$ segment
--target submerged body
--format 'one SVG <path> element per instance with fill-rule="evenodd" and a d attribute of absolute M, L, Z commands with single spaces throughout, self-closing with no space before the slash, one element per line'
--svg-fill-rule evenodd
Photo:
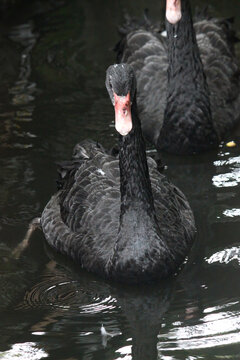
<path fill-rule="evenodd" d="M 90 141 L 85 141 L 79 144 L 75 148 L 72 161 L 63 163 L 60 169 L 61 181 L 61 188 L 51 199 L 43 211 L 41 219 L 42 229 L 49 244 L 57 250 L 73 259 L 86 269 L 107 278 L 130 283 L 147 281 L 163 278 L 175 273 L 184 260 L 192 245 L 195 235 L 195 227 L 193 215 L 185 196 L 158 171 L 155 161 L 150 158 L 146 159 L 145 147 L 137 114 L 134 94 L 131 98 L 132 105 L 131 110 L 128 100 L 123 106 L 124 116 L 128 116 L 127 105 L 132 114 L 132 128 L 125 124 L 121 127 L 121 131 L 128 134 L 119 136 L 119 159 L 109 154 L 97 143 Z M 120 75 L 128 70 L 133 77 L 128 66 L 119 65 L 107 74 L 112 88 L 117 87 L 114 81 L 115 72 L 119 70 L 120 84 L 124 81 Z M 119 96 L 112 99 L 116 111 Z"/>
<path fill-rule="evenodd" d="M 161 35 L 149 22 L 144 25 L 134 25 L 134 30 L 130 20 L 123 30 L 123 37 L 117 47 L 118 55 L 118 61 L 128 63 L 133 67 L 136 74 L 138 89 L 138 108 L 144 136 L 158 148 L 168 152 L 189 154 L 204 151 L 217 146 L 226 135 L 240 121 L 240 71 L 234 52 L 234 37 L 229 20 L 211 18 L 199 19 L 193 26 L 190 5 L 188 0 L 167 0 L 166 23 L 167 37 Z M 169 15 L 168 8 L 173 7 Z"/>

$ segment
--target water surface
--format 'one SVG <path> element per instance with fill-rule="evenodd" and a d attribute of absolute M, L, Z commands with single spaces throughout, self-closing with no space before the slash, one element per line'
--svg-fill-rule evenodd
<path fill-rule="evenodd" d="M 240 359 L 240 247 L 239 243 L 240 225 L 240 139 L 235 132 L 229 140 L 236 140 L 237 147 L 228 148 L 224 142 L 217 150 L 203 155 L 192 157 L 163 156 L 167 174 L 187 195 L 195 214 L 198 231 L 198 237 L 185 268 L 177 278 L 154 286 L 129 287 L 108 283 L 82 270 L 49 249 L 40 230 L 34 233 L 30 245 L 18 260 L 12 257 L 12 251 L 23 238 L 30 220 L 39 215 L 55 188 L 56 170 L 55 162 L 70 157 L 74 144 L 86 138 L 93 138 L 107 147 L 113 146 L 117 139 L 113 126 L 113 110 L 104 86 L 105 72 L 107 66 L 114 62 L 115 56 L 112 50 L 118 38 L 116 26 L 122 19 L 122 9 L 127 8 L 131 14 L 140 15 L 147 5 L 156 20 L 162 15 L 162 4 L 158 1 L 108 1 L 87 0 L 57 1 L 30 1 L 19 0 L 1 8 L 0 41 L 1 45 L 0 58 L 0 184 L 0 319 L 0 359 L 82 359 L 189 360 Z M 236 17 L 235 29 L 240 31 L 240 6 L 236 0 L 211 1 L 213 12 L 219 16 Z M 102 323 L 111 336 L 102 336 L 100 330 Z M 201 6 L 208 1 L 194 0 L 193 6 Z"/>

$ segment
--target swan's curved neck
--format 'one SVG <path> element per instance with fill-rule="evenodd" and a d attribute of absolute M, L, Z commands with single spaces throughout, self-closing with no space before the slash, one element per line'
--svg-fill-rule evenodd
<path fill-rule="evenodd" d="M 199 49 L 197 44 L 195 31 L 193 25 L 190 5 L 188 0 L 181 0 L 181 17 L 179 21 L 174 24 L 170 23 L 166 18 L 166 27 L 168 39 L 168 53 L 169 59 L 168 80 L 170 85 L 178 78 L 188 77 L 192 82 L 198 82 L 198 86 L 204 89 L 208 93 L 207 85 L 202 62 L 200 56 Z"/>
<path fill-rule="evenodd" d="M 139 212 L 139 207 L 149 215 L 155 214 L 153 198 L 149 174 L 145 147 L 145 143 L 143 139 L 140 123 L 138 117 L 135 98 L 132 105 L 132 117 L 133 127 L 129 134 L 125 136 L 120 136 L 119 141 L 119 150 L 120 148 L 119 156 L 120 178 L 121 206 L 121 219 L 127 211 L 135 209 Z"/>
<path fill-rule="evenodd" d="M 120 178 L 121 206 L 119 224 L 119 229 L 113 255 L 109 264 L 109 272 L 113 278 L 117 276 L 118 280 L 123 280 L 127 278 L 129 282 L 135 282 L 149 276 L 148 271 L 151 271 L 152 264 L 149 260 L 150 253 L 157 242 L 158 246 L 161 241 L 159 238 L 159 230 L 156 217 L 147 161 L 144 142 L 141 130 L 140 122 L 137 115 L 135 100 L 132 106 L 132 118 L 133 126 L 131 132 L 125 136 L 120 136 L 119 143 L 120 150 L 119 155 Z"/>
<path fill-rule="evenodd" d="M 163 126 L 161 132 L 161 141 L 164 142 L 159 144 L 161 148 L 165 147 L 171 150 L 172 147 L 179 147 L 178 151 L 183 153 L 203 151 L 205 146 L 210 143 L 214 144 L 217 140 L 217 135 L 213 125 L 211 111 L 209 91 L 197 42 L 192 20 L 190 5 L 188 0 L 181 0 L 181 18 L 177 23 L 171 24 L 166 18 L 166 26 L 168 37 L 168 55 L 169 59 L 168 78 L 168 90 L 166 107 Z M 176 133 L 176 139 L 172 136 Z"/>

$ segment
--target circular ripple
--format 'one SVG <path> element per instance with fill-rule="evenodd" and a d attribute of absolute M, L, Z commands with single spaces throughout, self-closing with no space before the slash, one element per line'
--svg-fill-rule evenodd
<path fill-rule="evenodd" d="M 86 284 L 82 284 L 78 281 L 73 279 L 62 273 L 58 274 L 51 274 L 45 274 L 38 283 L 37 283 L 28 291 L 25 294 L 23 302 L 18 307 L 18 309 L 24 309 L 36 307 L 50 307 L 66 309 L 77 309 L 79 313 L 89 314 L 90 313 L 97 313 L 106 311 L 108 312 L 114 310 L 116 307 L 116 300 L 110 296 L 96 294 L 96 292 L 90 286 L 86 286 Z"/>
<path fill-rule="evenodd" d="M 78 292 L 77 293 L 74 281 L 68 281 L 56 276 L 55 278 L 44 277 L 39 283 L 35 284 L 31 290 L 26 292 L 24 299 L 24 303 L 25 307 L 34 307 L 47 305 L 54 306 L 69 305 L 72 303 L 74 303 Z"/>

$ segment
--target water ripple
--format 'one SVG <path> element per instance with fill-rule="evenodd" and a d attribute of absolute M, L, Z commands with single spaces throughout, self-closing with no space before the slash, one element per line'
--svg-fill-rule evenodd
<path fill-rule="evenodd" d="M 240 215 L 240 209 L 238 208 L 234 208 L 232 209 L 228 209 L 223 212 L 223 216 L 224 215 L 227 217 L 233 218 L 235 217 L 239 217 Z"/>
<path fill-rule="evenodd" d="M 233 187 L 237 186 L 240 182 L 240 156 L 235 156 L 229 157 L 229 153 L 225 153 L 226 159 L 223 159 L 214 161 L 214 165 L 216 166 L 218 172 L 222 171 L 218 174 L 214 176 L 213 175 L 212 181 L 214 186 L 218 188 L 225 187 Z M 226 168 L 227 172 L 223 173 L 222 172 L 223 172 L 222 168 Z"/>
<path fill-rule="evenodd" d="M 41 280 L 34 285 L 30 290 L 25 293 L 24 300 L 18 307 L 18 309 L 25 309 L 39 307 L 45 307 L 56 308 L 64 310 L 71 310 L 76 311 L 77 309 L 78 314 L 94 314 L 108 312 L 108 313 L 114 310 L 117 306 L 116 299 L 110 296 L 106 296 L 102 295 L 101 298 L 95 291 L 91 291 L 91 287 L 86 290 L 86 287 L 80 285 L 79 281 L 68 278 L 66 274 L 60 272 L 53 275 L 51 272 L 44 275 Z"/>
<path fill-rule="evenodd" d="M 238 247 L 230 247 L 232 248 L 225 249 L 217 252 L 212 255 L 208 258 L 204 259 L 210 264 L 215 263 L 217 262 L 223 264 L 227 264 L 234 260 L 238 260 L 237 261 L 240 266 L 240 248 Z"/>
<path fill-rule="evenodd" d="M 214 186 L 219 188 L 224 187 L 233 187 L 237 186 L 240 182 L 240 169 L 235 169 L 231 172 L 230 172 L 213 176 L 213 177 L 212 181 Z"/>
<path fill-rule="evenodd" d="M 220 307 L 216 308 L 215 307 L 204 309 L 205 316 L 199 319 L 199 323 L 192 325 L 186 325 L 181 323 L 173 328 L 166 334 L 165 333 L 158 335 L 159 342 L 158 345 L 158 350 L 162 352 L 165 351 L 188 350 L 193 349 L 200 349 L 213 348 L 225 345 L 240 343 L 240 313 L 237 309 L 239 306 L 239 301 L 224 304 L 225 311 L 219 311 Z"/>
<path fill-rule="evenodd" d="M 42 359 L 46 357 L 48 357 L 48 355 L 43 349 L 39 348 L 37 344 L 33 342 L 27 342 L 23 343 L 17 343 L 12 346 L 11 349 L 5 352 L 0 352 L 0 358 L 3 360 L 13 360 L 15 359 L 20 360 L 24 360 L 28 358 L 32 359 L 30 360 L 35 360 Z"/>
<path fill-rule="evenodd" d="M 37 41 L 38 35 L 34 30 L 33 22 L 30 22 L 13 27 L 9 34 L 9 39 L 21 46 L 20 64 L 19 73 L 17 80 L 12 87 L 8 89 L 11 98 L 10 101 L 11 111 L 3 109 L 2 110 L 0 115 L 2 119 L 1 132 L 1 147 L 10 148 L 28 149 L 33 146 L 31 140 L 37 136 L 30 131 L 25 131 L 24 128 L 27 122 L 32 122 L 33 113 L 35 108 L 34 104 L 35 96 L 38 90 L 35 82 L 30 81 L 31 71 L 31 53 Z"/>

